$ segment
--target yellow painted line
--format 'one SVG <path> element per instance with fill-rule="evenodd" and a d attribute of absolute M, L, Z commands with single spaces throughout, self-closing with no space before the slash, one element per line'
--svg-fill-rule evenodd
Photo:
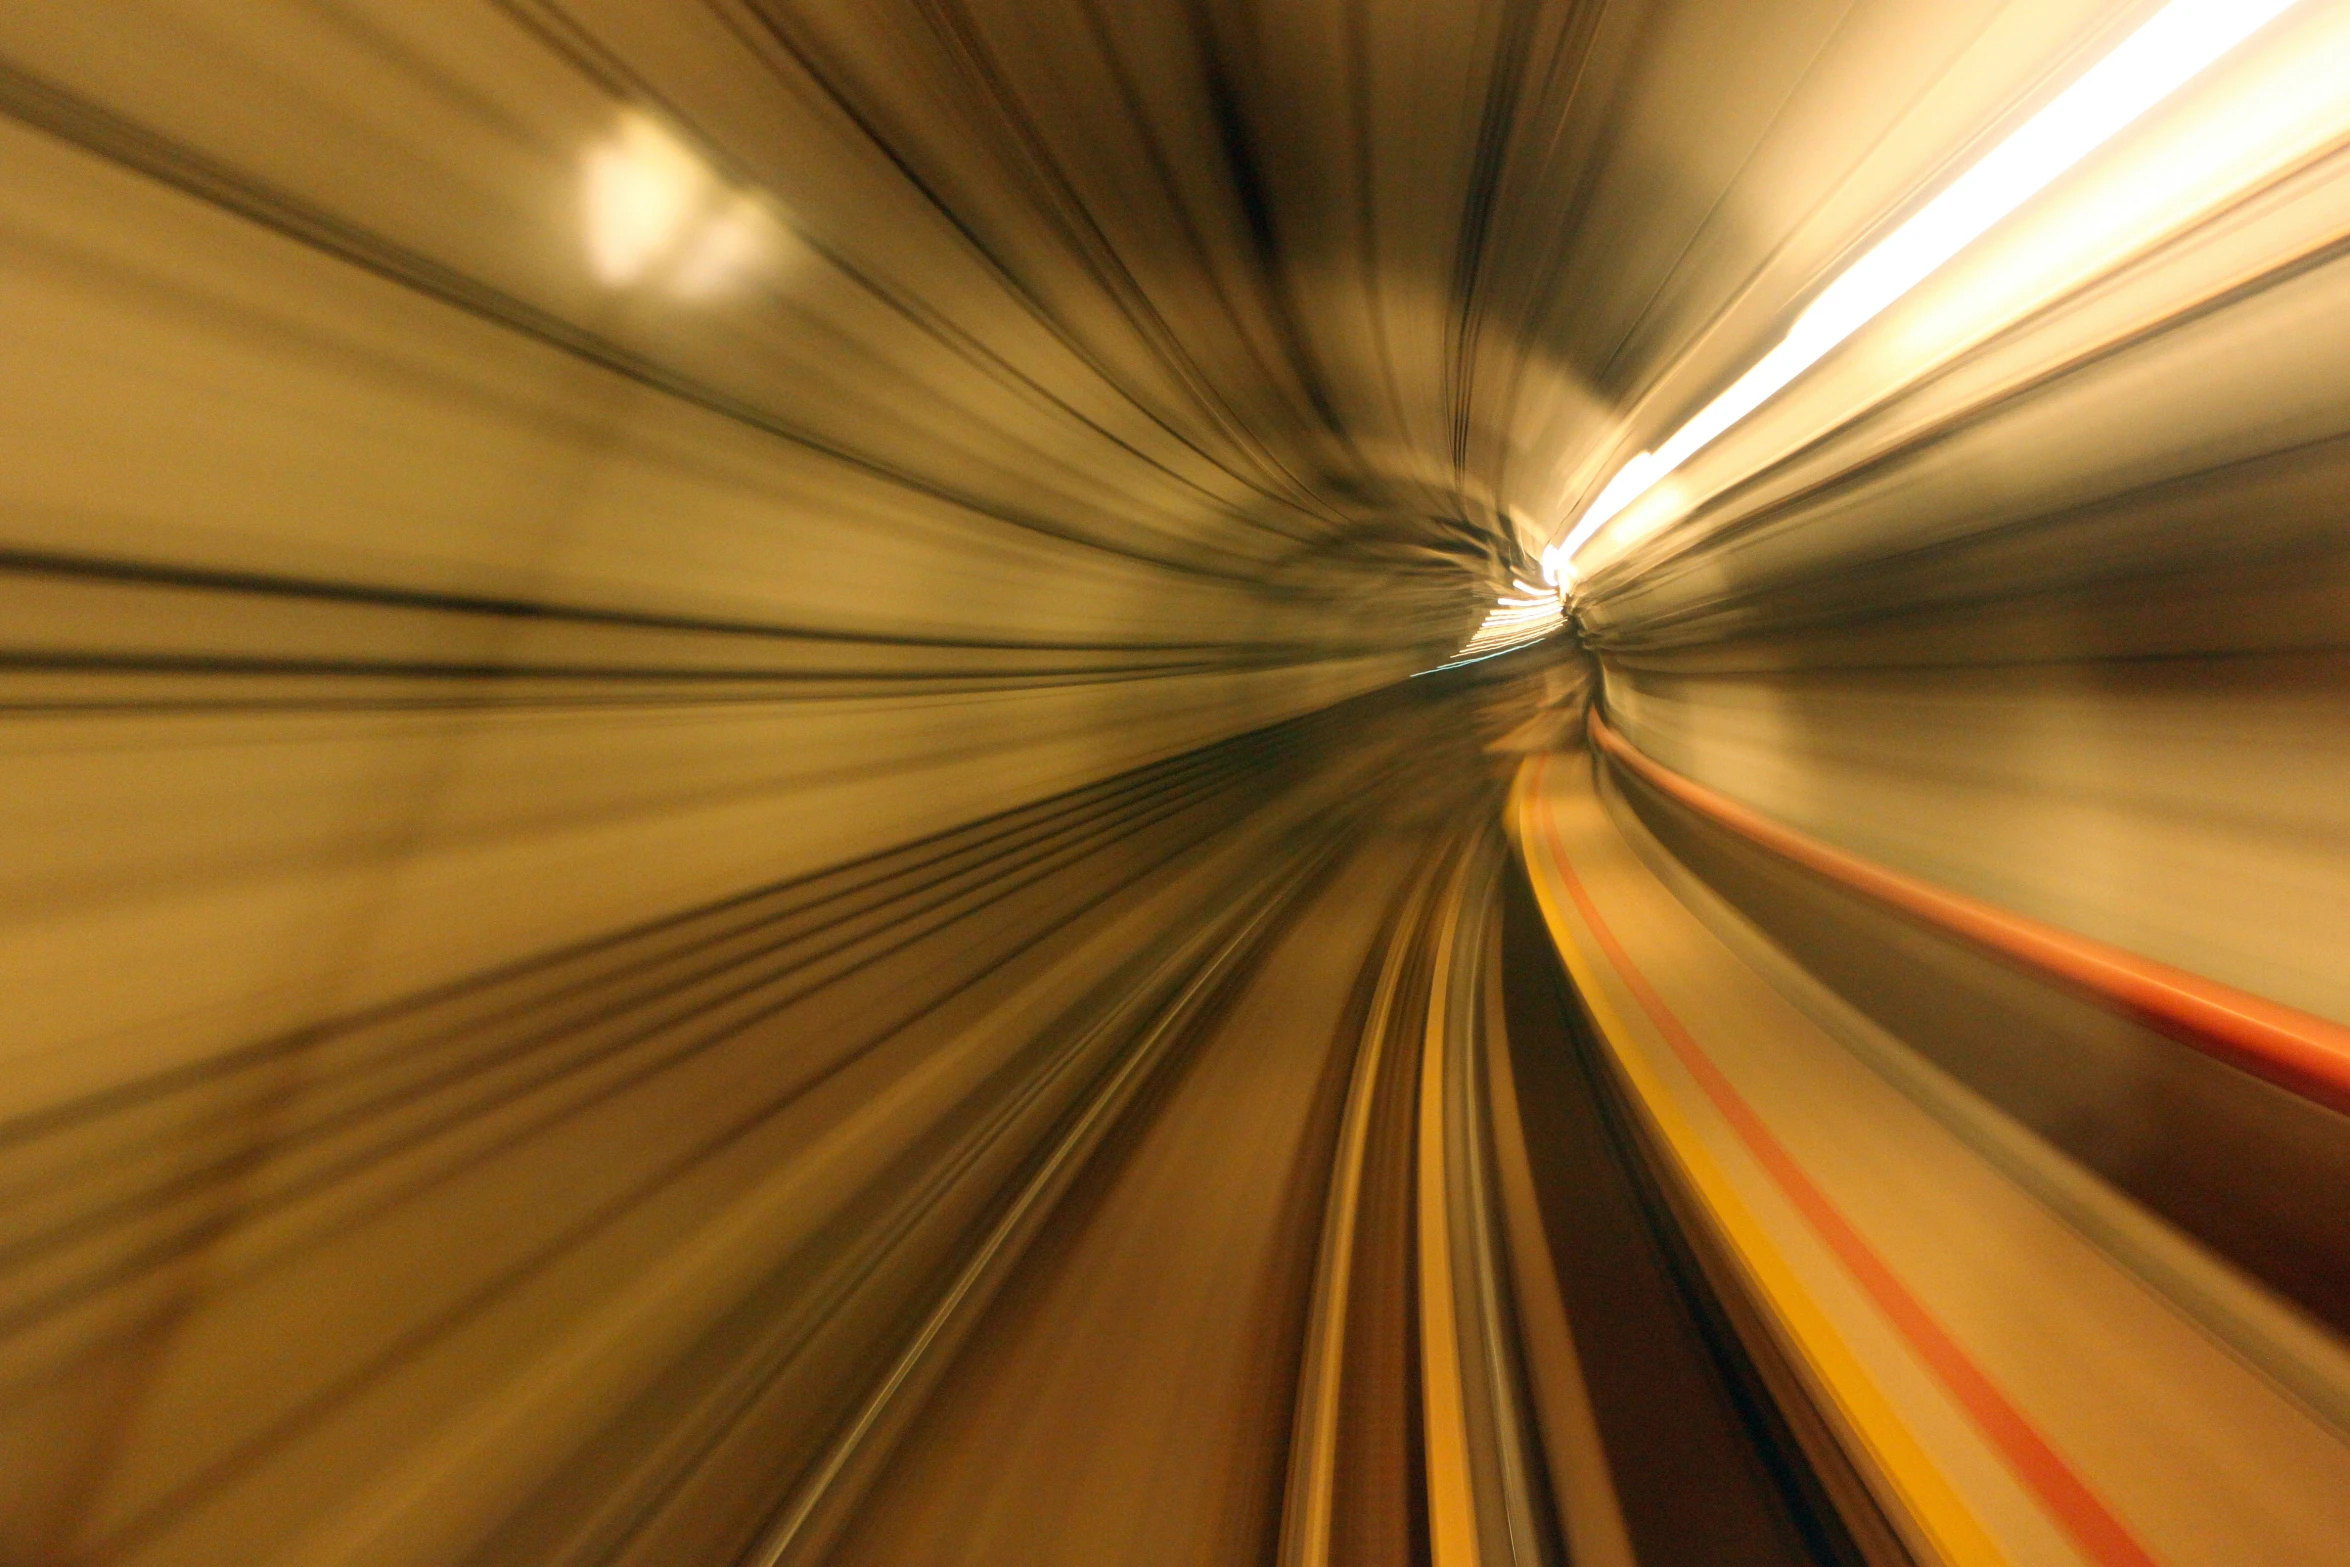
<path fill-rule="evenodd" d="M 1741 1197 L 1616 1008 L 1567 916 L 1548 834 L 1537 829 L 1539 757 L 1524 763 L 1513 791 L 1510 817 L 1530 869 L 1539 908 L 1597 1024 L 1652 1121 L 1740 1261 L 1888 1482 L 1913 1525 L 1947 1567 L 1995 1567 L 2007 1559 L 1857 1358 Z"/>

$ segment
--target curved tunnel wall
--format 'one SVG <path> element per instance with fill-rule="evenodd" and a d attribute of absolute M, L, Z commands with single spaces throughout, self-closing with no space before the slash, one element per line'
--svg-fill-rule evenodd
<path fill-rule="evenodd" d="M 2165 237 L 2117 275 L 2099 275 L 1966 352 L 1820 427 L 1796 411 L 1760 445 L 1804 430 L 1804 443 L 1602 570 L 1582 614 L 1608 669 L 1608 702 L 1643 747 L 1735 797 L 1847 847 L 1998 904 L 2339 1021 L 2350 1014 L 2336 938 L 2350 909 L 2342 629 L 2350 585 L 2343 496 L 2350 396 L 2339 325 L 2350 282 L 2336 237 L 2338 154 L 2285 172 L 2233 209 Z"/>
<path fill-rule="evenodd" d="M 2344 777 L 2345 435 L 2350 433 L 2350 371 L 2340 326 L 2350 286 L 2339 229 L 2347 175 L 2334 116 L 2294 121 L 2295 72 L 2336 70 L 2344 47 L 2340 16 L 2303 7 L 2200 83 L 2175 116 L 2089 164 L 2078 197 L 2041 200 L 1869 325 L 1806 380 L 1697 458 L 1666 526 L 1622 518 L 1597 540 L 1577 602 L 1625 731 L 1657 756 L 1749 804 L 1854 850 L 2009 908 L 2339 1021 L 2350 1014 L 2336 936 L 2350 912 Z"/>
<path fill-rule="evenodd" d="M 672 134 L 647 157 L 699 203 L 751 202 L 739 272 L 681 299 L 674 279 L 599 280 L 584 166 L 642 120 L 608 55 L 549 22 L 494 13 L 362 18 L 287 9 L 164 15 L 127 55 L 59 14 L 10 20 L 7 442 L 12 805 L 7 853 L 13 1102 L 34 1106 L 886 846 L 1318 706 L 1412 672 L 1467 612 L 1455 587 L 1398 596 L 1345 557 L 1344 519 L 1129 339 L 1100 344 L 1101 290 L 1024 275 L 791 62 L 706 15 L 672 15 L 668 43 L 612 38 L 692 94 L 679 112 L 739 162 L 732 188 Z"/>
<path fill-rule="evenodd" d="M 1609 701 L 1645 749 L 1761 810 L 1871 858 L 1998 905 L 2337 1021 L 2350 1017 L 2337 937 L 2350 902 L 2340 784 L 2346 763 L 2338 737 L 2350 729 L 2336 658 L 2136 662 L 1910 669 L 1828 667 L 1737 676 L 1612 671 Z"/>
<path fill-rule="evenodd" d="M 2128 5 L 156 4 L 109 30 L 59 6 L 0 15 L 0 982 L 11 999 L 0 1116 L 31 1184 L 129 1148 L 156 1192 L 23 1209 L 65 1264 L 23 1273 L 4 1341 L 9 1424 L 38 1492 L 6 1520 L 26 1559 L 215 1560 L 223 1539 L 313 1552 L 500 1551 L 565 1519 L 574 1458 L 625 1466 L 627 1401 L 708 1391 L 664 1358 L 898 1199 L 969 1113 L 952 1093 L 1087 1037 L 1136 953 L 1226 907 L 1450 733 L 1347 760 L 1338 706 L 1456 648 L 1564 511 L 1751 358 L 1841 261 L 2138 14 Z M 1923 368 L 1893 320 L 1691 470 L 1701 497 L 1681 526 L 1620 541 L 1578 588 L 1582 628 L 1621 726 L 1655 757 L 1844 845 L 2053 922 L 2339 1019 L 2344 860 L 2339 156 L 2324 147 L 2271 169 L 2255 191 L 2074 271 Z M 486 1163 L 484 1197 L 400 1210 L 398 1244 L 354 1241 L 305 1296 L 302 1330 L 218 1281 L 286 1239 L 274 1196 L 314 1177 L 288 1126 L 345 1128 L 407 1028 L 498 1055 L 533 986 L 631 984 L 711 932 L 788 943 L 868 895 L 859 940 L 932 895 L 967 896 L 1006 843 L 1116 887 L 1046 885 L 776 1028 L 789 1048 L 958 985 L 1017 1019 L 972 1045 L 976 999 L 829 1085 L 705 1185 L 661 1184 L 665 1138 L 699 1138 L 778 1072 L 772 1038 L 719 1061 L 691 1095 L 618 1095 L 611 1120 Z M 522 1255 L 561 1264 L 503 1318 L 415 1260 L 456 1235 L 484 1276 Z M 642 1226 L 565 1250 L 593 1177 L 653 1182 Z M 922 1230 L 893 1285 L 911 1293 L 985 1206 L 979 1177 Z M 562 1352 L 671 1312 L 564 1406 Z M 792 1395 L 836 1413 L 869 1344 L 837 1345 Z M 507 1410 L 552 1411 L 502 1467 L 467 1465 Z M 402 1375 L 368 1378 L 416 1326 L 403 1311 L 460 1326 Z M 41 1312 L 61 1300 L 107 1316 L 105 1367 Z M 847 1175 L 841 1129 L 887 1120 Z M 803 1429 L 742 1496 L 809 1457 Z M 591 1057 L 593 1016 L 548 1036 Z"/>

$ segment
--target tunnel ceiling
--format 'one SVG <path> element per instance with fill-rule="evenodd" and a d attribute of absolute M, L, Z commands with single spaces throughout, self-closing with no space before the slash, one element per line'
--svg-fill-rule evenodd
<path fill-rule="evenodd" d="M 655 70 L 653 50 L 612 38 L 637 75 L 635 91 L 744 159 L 752 181 L 904 294 L 953 301 L 954 321 L 1011 357 L 1069 355 L 1078 385 L 1183 477 L 1173 493 L 1095 431 L 1055 431 L 1069 459 L 1160 502 L 1132 521 L 1197 560 L 1245 566 L 1277 591 L 1397 606 L 1379 625 L 1419 630 L 1512 574 L 1532 578 L 1534 553 L 1610 469 L 1749 362 L 1821 281 L 1996 131 L 2042 100 L 2145 10 L 2102 5 L 1602 4 L 956 4 L 759 7 L 736 28 L 823 129 L 753 153 L 701 80 Z M 808 192 L 810 164 L 834 168 L 844 138 L 873 173 L 855 189 L 856 228 Z"/>
<path fill-rule="evenodd" d="M 517 4 L 447 18 L 270 7 L 235 21 L 195 7 L 155 15 L 172 48 L 126 53 L 31 8 L 0 22 L 15 115 L 471 314 L 819 459 L 819 489 L 853 489 L 874 525 L 916 533 L 982 519 L 997 551 L 1058 553 L 986 621 L 1064 634 L 1091 622 L 1210 640 L 1444 650 L 1608 470 L 1748 361 L 1836 262 L 2131 17 L 2108 4 L 1615 3 L 1117 4 L 1064 0 L 891 0 L 853 4 Z M 597 195 L 596 160 L 687 192 L 641 192 Z M 957 600 L 909 571 L 908 601 Z"/>
<path fill-rule="evenodd" d="M 730 34 L 790 96 L 789 128 L 749 125 L 657 28 L 587 21 L 627 88 L 779 201 L 812 239 L 897 299 L 921 298 L 991 356 L 1050 367 L 1051 385 L 1111 427 L 1075 427 L 1065 411 L 1031 441 L 1119 487 L 1119 521 L 1207 569 L 1243 569 L 1277 592 L 1396 606 L 1376 623 L 1417 634 L 1508 574 L 1532 576 L 1531 555 L 1612 464 L 1749 360 L 1820 278 L 1994 128 L 2033 102 L 2132 19 L 2109 5 L 1385 4 L 954 4 L 755 7 L 728 18 Z"/>

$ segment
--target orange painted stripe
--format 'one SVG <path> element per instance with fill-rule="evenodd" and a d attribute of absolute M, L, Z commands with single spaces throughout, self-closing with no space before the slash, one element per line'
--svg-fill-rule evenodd
<path fill-rule="evenodd" d="M 1924 882 L 1844 851 L 1756 812 L 1658 763 L 1618 735 L 1592 707 L 1588 723 L 1595 744 L 1653 786 L 1783 858 L 1871 897 L 1905 916 L 1952 934 L 2136 1018 L 2178 1041 L 2337 1111 L 2350 1113 L 2350 1028 Z"/>
<path fill-rule="evenodd" d="M 1572 868 L 1554 829 L 1550 835 L 1554 865 L 1583 919 L 1620 977 L 1678 1058 L 1767 1173 L 2003 1457 L 2011 1469 L 2085 1554 L 2103 1567 L 2157 1567 L 2154 1558 L 1902 1282 L 1798 1164 L 1668 1006 L 1621 945 Z"/>

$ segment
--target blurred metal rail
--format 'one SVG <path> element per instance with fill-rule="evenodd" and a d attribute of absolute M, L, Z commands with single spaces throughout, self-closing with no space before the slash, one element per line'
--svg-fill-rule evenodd
<path fill-rule="evenodd" d="M 1005 1275 L 1066 1190 L 1207 1002 L 1209 994 L 1313 880 L 1320 866 L 1310 850 L 1283 867 L 1284 880 L 1262 889 L 1219 923 L 1185 934 L 1182 947 L 1127 992 L 1130 999 L 1097 1027 L 1107 1033 L 1134 1033 L 1043 1154 L 860 1410 L 743 1559 L 754 1567 L 819 1560 L 856 1500 L 856 1484 L 882 1461 L 892 1429 L 916 1417 L 921 1395 L 938 1377 Z M 1037 1081 L 1024 1090 L 1029 1097 L 1047 1091 L 1050 1081 Z M 1021 1107 L 1015 1102 L 997 1113 L 1009 1122 Z M 1137 1027 L 1134 1012 L 1155 1013 Z"/>
<path fill-rule="evenodd" d="M 1326 1567 L 1332 1559 L 1332 1534 L 1342 1510 L 1338 1479 L 1350 1318 L 1354 1315 L 1358 1244 L 1374 1116 L 1384 1087 L 1392 1098 L 1390 1056 L 1406 1051 L 1414 1033 L 1406 992 L 1406 974 L 1422 956 L 1420 935 L 1450 854 L 1431 852 L 1387 922 L 1377 974 L 1349 1084 L 1335 1152 L 1329 1194 L 1320 1225 L 1320 1248 L 1299 1378 L 1299 1392 L 1282 1513 L 1281 1567 Z M 1409 1422 L 1408 1408 L 1390 1408 L 1390 1423 L 1400 1428 Z"/>
<path fill-rule="evenodd" d="M 1493 1193 L 1487 992 L 1501 856 L 1496 836 L 1473 838 L 1453 871 L 1435 928 L 1435 979 L 1430 993 L 1422 1083 L 1419 1156 L 1420 1290 L 1433 1558 L 1439 1567 L 1474 1567 L 1490 1563 L 1535 1564 L 1557 1560 L 1556 1528 L 1542 1494 L 1538 1450 L 1523 1401 L 1524 1377 L 1498 1230 L 1502 1217 Z"/>

